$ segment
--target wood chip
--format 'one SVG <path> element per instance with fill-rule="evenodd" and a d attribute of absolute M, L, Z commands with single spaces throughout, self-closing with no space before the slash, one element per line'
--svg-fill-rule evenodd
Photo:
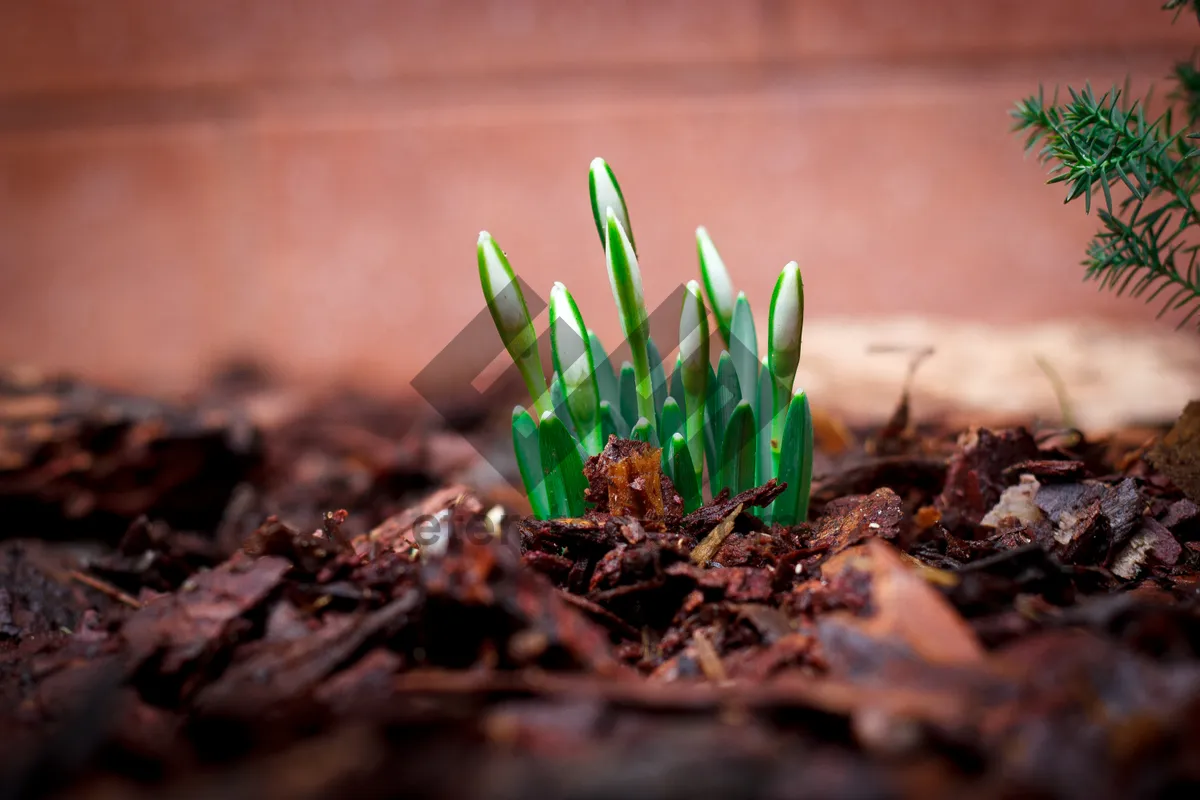
<path fill-rule="evenodd" d="M 705 566 L 716 554 L 725 540 L 732 531 L 736 520 L 744 505 L 739 503 L 693 550 L 690 556 L 692 562 L 698 566 Z"/>
<path fill-rule="evenodd" d="M 727 675 L 718 653 L 705 631 L 697 630 L 693 635 L 693 641 L 697 662 L 705 676 L 710 682 L 719 683 L 727 680 Z"/>

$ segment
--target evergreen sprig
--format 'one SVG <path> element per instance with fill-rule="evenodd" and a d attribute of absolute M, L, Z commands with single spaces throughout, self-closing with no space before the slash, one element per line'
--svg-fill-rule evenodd
<path fill-rule="evenodd" d="M 1067 184 L 1066 203 L 1083 196 L 1086 214 L 1091 212 L 1093 192 L 1102 193 L 1104 203 L 1097 214 L 1102 226 L 1086 250 L 1084 279 L 1097 281 L 1104 288 L 1153 302 L 1165 294 L 1159 315 L 1191 306 L 1180 327 L 1200 313 L 1200 216 L 1195 199 L 1200 190 L 1200 164 L 1191 133 L 1200 118 L 1200 72 L 1190 63 L 1177 64 L 1172 76 L 1178 88 L 1168 96 L 1183 112 L 1185 122 L 1177 127 L 1173 108 L 1156 117 L 1147 118 L 1144 101 L 1129 102 L 1118 87 L 1098 96 L 1088 85 L 1081 92 L 1069 87 L 1069 100 L 1060 104 L 1056 93 L 1048 104 L 1043 91 L 1016 104 L 1014 129 L 1028 133 L 1025 150 L 1037 150 L 1038 160 L 1051 166 L 1049 183 Z M 1200 17 L 1200 0 L 1185 2 L 1167 2 L 1163 8 L 1179 10 L 1194 5 Z"/>
<path fill-rule="evenodd" d="M 1190 8 L 1196 13 L 1198 21 L 1200 18 L 1200 0 L 1165 0 L 1162 8 L 1165 10 L 1174 10 L 1176 13 L 1176 19 L 1184 9 Z"/>

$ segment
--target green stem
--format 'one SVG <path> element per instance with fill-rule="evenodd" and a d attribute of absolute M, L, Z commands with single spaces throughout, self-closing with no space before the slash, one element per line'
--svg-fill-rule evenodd
<path fill-rule="evenodd" d="M 639 416 L 644 417 L 652 424 L 656 424 L 656 417 L 653 394 L 650 365 L 647 346 L 647 338 L 645 326 L 641 324 L 630 333 L 629 337 L 636 382 L 637 407 Z"/>

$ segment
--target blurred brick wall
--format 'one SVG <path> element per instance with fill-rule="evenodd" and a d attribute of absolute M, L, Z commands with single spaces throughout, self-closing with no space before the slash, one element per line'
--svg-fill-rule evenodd
<path fill-rule="evenodd" d="M 1046 83 L 1158 78 L 1199 40 L 1193 19 L 1172 24 L 1154 0 L 798 0 L 637 2 L 550 0 L 425 1 L 41 0 L 0 4 L 0 356 L 168 391 L 187 387 L 222 359 L 252 353 L 292 377 L 400 388 L 480 307 L 472 248 L 481 227 L 494 233 L 523 277 L 542 290 L 560 278 L 575 292 L 588 322 L 613 340 L 617 327 L 586 195 L 586 164 L 597 154 L 614 164 L 630 202 L 650 302 L 695 274 L 693 227 L 706 224 L 753 305 L 764 312 L 774 274 L 792 257 L 804 267 L 810 319 L 926 315 L 995 322 L 1084 317 L 1142 323 L 1152 310 L 1082 285 L 1077 263 L 1094 222 L 1062 200 L 1008 129 L 1012 101 Z"/>

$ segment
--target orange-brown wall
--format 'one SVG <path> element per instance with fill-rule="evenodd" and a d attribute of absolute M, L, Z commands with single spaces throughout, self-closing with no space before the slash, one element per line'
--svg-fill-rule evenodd
<path fill-rule="evenodd" d="M 1072 316 L 1144 322 L 1153 310 L 1082 285 L 1077 261 L 1095 221 L 1068 207 L 1008 129 L 1012 101 L 1046 83 L 1156 78 L 1200 41 L 1194 18 L 1172 24 L 1154 0 L 708 0 L 579 2 L 575 0 L 455 0 L 435 1 L 40 0 L 0 3 L 0 356 L 166 390 L 186 387 L 227 356 L 257 354 L 296 379 L 342 378 L 398 389 L 481 307 L 474 267 L 475 235 L 484 227 L 496 236 L 523 277 L 541 291 L 560 278 L 573 290 L 589 323 L 613 340 L 617 326 L 586 194 L 587 162 L 601 154 L 613 164 L 629 200 L 650 303 L 695 274 L 693 228 L 706 224 L 752 304 L 764 313 L 774 273 L 792 257 L 804 267 L 810 318 L 932 315 L 1000 323 Z"/>

